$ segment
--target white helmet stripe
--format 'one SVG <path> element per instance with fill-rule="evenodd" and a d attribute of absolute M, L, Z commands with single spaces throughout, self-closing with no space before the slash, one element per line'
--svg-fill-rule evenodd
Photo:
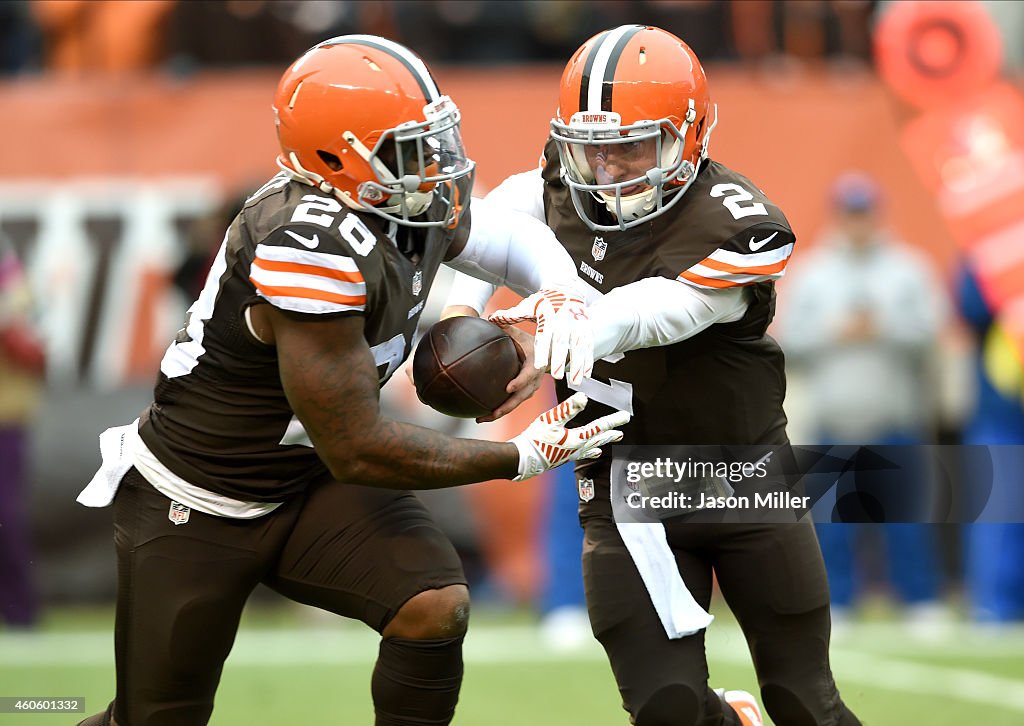
<path fill-rule="evenodd" d="M 580 110 L 597 111 L 612 109 L 602 109 L 603 92 L 605 82 L 611 83 L 612 78 L 605 78 L 608 73 L 614 75 L 615 67 L 622 49 L 620 41 L 626 40 L 645 26 L 637 25 L 623 25 L 606 33 L 604 37 L 592 51 L 594 58 L 587 89 L 587 108 Z"/>
<path fill-rule="evenodd" d="M 399 60 L 412 74 L 427 98 L 428 103 L 435 101 L 441 96 L 439 90 L 427 67 L 421 59 L 404 46 L 395 42 L 379 36 L 354 34 L 335 37 L 324 41 L 315 47 L 322 47 L 343 44 L 362 44 L 382 50 Z"/>

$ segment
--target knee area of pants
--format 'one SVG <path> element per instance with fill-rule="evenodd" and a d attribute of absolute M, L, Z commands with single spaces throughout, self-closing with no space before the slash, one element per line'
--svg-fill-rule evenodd
<path fill-rule="evenodd" d="M 680 684 L 672 684 L 655 691 L 637 710 L 634 719 L 635 726 L 696 726 L 703 716 L 701 701 L 696 692 L 687 686 Z"/>
<path fill-rule="evenodd" d="M 817 721 L 798 695 L 786 688 L 775 684 L 768 684 L 761 688 L 762 700 L 765 710 L 775 723 L 791 726 L 816 726 Z"/>
<path fill-rule="evenodd" d="M 406 602 L 399 611 L 394 620 L 390 635 L 411 638 L 451 638 L 461 636 L 467 631 L 470 607 L 468 591 L 462 584 L 439 589 L 427 590 L 419 593 Z"/>

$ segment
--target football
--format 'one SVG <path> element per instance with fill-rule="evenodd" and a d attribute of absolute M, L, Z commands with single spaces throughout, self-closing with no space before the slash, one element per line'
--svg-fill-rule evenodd
<path fill-rule="evenodd" d="M 413 379 L 418 397 L 425 404 L 446 415 L 463 418 L 475 418 L 489 414 L 508 398 L 505 386 L 519 372 L 523 355 L 520 348 L 506 332 L 496 325 L 482 318 L 459 316 L 439 321 L 424 334 L 418 345 L 413 358 Z"/>

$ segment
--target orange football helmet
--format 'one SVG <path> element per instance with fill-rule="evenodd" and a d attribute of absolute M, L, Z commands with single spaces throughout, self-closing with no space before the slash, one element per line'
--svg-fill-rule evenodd
<path fill-rule="evenodd" d="M 289 67 L 279 82 L 273 103 L 281 152 L 277 163 L 295 178 L 333 194 L 351 208 L 374 213 L 401 224 L 412 226 L 450 226 L 456 216 L 454 181 L 472 173 L 475 164 L 465 155 L 459 128 L 461 114 L 453 101 L 441 93 L 423 61 L 403 45 L 372 35 L 347 35 L 326 40 L 309 50 Z M 444 211 L 425 214 L 437 198 L 445 201 Z"/>
<path fill-rule="evenodd" d="M 624 25 L 593 36 L 573 55 L 562 74 L 558 112 L 551 122 L 551 136 L 558 144 L 563 182 L 569 187 L 574 206 L 583 221 L 594 231 L 624 230 L 642 223 L 675 205 L 692 182 L 707 153 L 711 133 L 717 120 L 717 110 L 710 101 L 705 74 L 697 57 L 681 39 L 659 28 L 639 25 Z M 601 224 L 591 198 L 602 204 L 615 216 L 616 224 Z"/>

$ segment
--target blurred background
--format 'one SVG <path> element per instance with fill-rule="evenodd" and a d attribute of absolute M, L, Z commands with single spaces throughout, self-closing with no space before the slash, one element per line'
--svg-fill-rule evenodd
<path fill-rule="evenodd" d="M 99 464 L 98 433 L 134 419 L 149 400 L 160 356 L 197 293 L 224 229 L 243 199 L 277 171 L 271 97 L 280 73 L 307 48 L 334 35 L 358 32 L 388 36 L 420 53 L 462 110 L 466 148 L 478 164 L 477 196 L 536 163 L 556 106 L 558 78 L 569 55 L 592 34 L 623 23 L 651 23 L 681 36 L 703 61 L 719 116 L 710 155 L 750 177 L 786 212 L 800 241 L 794 263 L 779 287 L 779 314 L 773 329 L 789 355 L 791 440 L 795 443 L 1024 444 L 1024 2 L 875 2 L 864 0 L 439 1 L 435 2 L 5 0 L 0 6 L 0 571 L 0 696 L 88 696 L 88 713 L 102 709 L 113 692 L 112 606 L 116 576 L 109 511 L 84 509 L 73 501 Z M 834 599 L 834 671 L 846 699 L 869 723 L 973 724 L 982 706 L 988 725 L 1024 722 L 1024 633 L 1024 525 L 819 526 Z M 609 670 L 585 623 L 573 478 L 565 471 L 525 485 L 494 482 L 424 496 L 464 557 L 476 608 L 459 724 L 624 724 Z M 258 591 L 225 676 L 214 723 L 367 723 L 373 634 Z M 464 436 L 507 438 L 554 398 L 547 388 L 509 420 L 485 426 L 441 416 L 421 406 L 401 373 L 384 390 L 389 414 Z M 707 640 L 714 686 L 756 689 L 742 637 L 723 608 Z M 450 278 L 440 278 L 423 321 L 437 319 Z"/>

